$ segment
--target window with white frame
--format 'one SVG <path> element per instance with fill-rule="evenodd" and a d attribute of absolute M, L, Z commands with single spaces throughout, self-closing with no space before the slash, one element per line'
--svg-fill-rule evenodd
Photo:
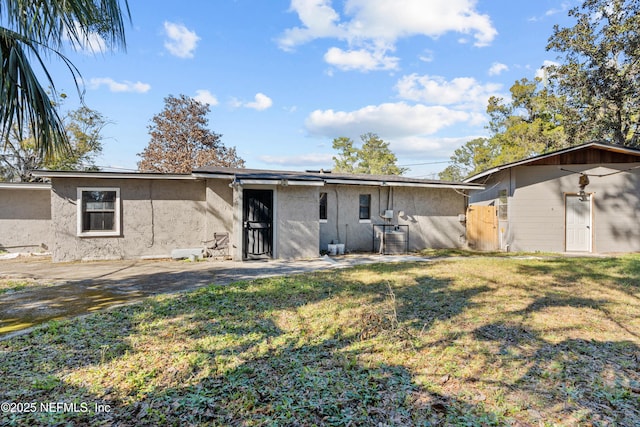
<path fill-rule="evenodd" d="M 78 215 L 77 234 L 80 236 L 120 236 L 120 188 L 90 187 L 92 188 L 77 188 L 77 199 Z"/>
<path fill-rule="evenodd" d="M 508 194 L 506 189 L 499 191 L 498 206 L 498 219 L 505 221 L 508 219 Z"/>
<path fill-rule="evenodd" d="M 321 222 L 326 222 L 328 217 L 327 214 L 327 194 L 326 192 L 322 192 L 320 193 L 319 202 L 319 218 Z"/>
<path fill-rule="evenodd" d="M 367 221 L 371 219 L 371 194 L 359 194 L 359 219 L 362 221 Z"/>

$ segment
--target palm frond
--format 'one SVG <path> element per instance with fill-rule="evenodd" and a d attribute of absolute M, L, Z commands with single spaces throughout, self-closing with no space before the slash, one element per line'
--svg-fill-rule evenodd
<path fill-rule="evenodd" d="M 40 71 L 44 74 L 45 86 L 51 88 L 53 99 L 57 97 L 53 80 L 43 60 L 43 56 L 52 55 L 61 59 L 74 77 L 78 93 L 82 99 L 82 92 L 78 84 L 80 73 L 67 57 L 62 54 L 62 46 L 67 42 L 75 49 L 83 49 L 93 34 L 99 34 L 110 47 L 125 48 L 125 39 L 123 13 L 131 20 L 127 0 L 0 0 L 0 21 L 4 27 L 0 27 L 0 131 L 6 139 L 14 126 L 21 132 L 28 127 L 35 139 L 37 149 L 44 158 L 49 159 L 68 150 L 68 143 L 63 124 L 48 93 L 38 79 L 30 60 L 34 59 Z"/>
<path fill-rule="evenodd" d="M 24 129 L 28 127 L 32 132 L 36 140 L 36 145 L 43 157 L 50 158 L 65 151 L 68 147 L 68 143 L 62 122 L 47 92 L 40 83 L 31 65 L 28 55 L 23 46 L 27 48 L 31 55 L 35 58 L 45 71 L 45 76 L 52 88 L 54 87 L 52 77 L 48 74 L 38 51 L 31 42 L 25 40 L 18 34 L 0 27 L 0 132 L 7 138 L 14 125 L 22 135 Z"/>
<path fill-rule="evenodd" d="M 67 41 L 75 48 L 82 47 L 92 33 L 97 33 L 105 39 L 111 47 L 125 49 L 125 37 L 123 13 L 130 20 L 130 13 L 127 1 L 109 0 L 0 0 L 0 21 L 7 23 L 6 27 L 37 44 L 47 46 L 56 51 Z"/>

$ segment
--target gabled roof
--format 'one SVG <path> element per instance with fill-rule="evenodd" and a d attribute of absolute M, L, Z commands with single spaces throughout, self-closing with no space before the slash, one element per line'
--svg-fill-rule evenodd
<path fill-rule="evenodd" d="M 602 141 L 593 141 L 587 143 L 543 154 L 529 158 L 505 164 L 483 171 L 464 180 L 465 183 L 472 183 L 472 182 L 500 171 L 519 166 L 527 166 L 547 164 L 585 164 L 593 162 L 594 157 L 589 155 L 590 152 L 595 151 L 611 153 L 626 162 L 631 162 L 640 161 L 640 149 L 613 144 Z M 594 161 L 599 164 L 602 161 Z M 610 161 L 613 163 L 620 161 Z"/>
<path fill-rule="evenodd" d="M 459 182 L 451 182 L 407 177 L 396 175 L 379 175 L 336 173 L 322 170 L 301 172 L 235 168 L 211 167 L 203 167 L 193 171 L 194 176 L 200 178 L 227 178 L 243 184 L 255 183 L 268 184 L 286 183 L 290 185 L 315 185 L 334 184 L 357 185 L 390 186 L 400 186 L 469 189 L 480 189 L 484 186 L 477 184 L 467 184 Z"/>

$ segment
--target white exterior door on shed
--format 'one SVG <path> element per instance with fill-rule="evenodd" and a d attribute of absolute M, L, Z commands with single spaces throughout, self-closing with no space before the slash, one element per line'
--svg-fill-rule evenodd
<path fill-rule="evenodd" d="M 577 195 L 566 195 L 565 204 L 566 251 L 570 252 L 574 251 L 579 252 L 590 252 L 592 249 L 592 229 L 591 196 L 589 195 L 584 201 Z"/>

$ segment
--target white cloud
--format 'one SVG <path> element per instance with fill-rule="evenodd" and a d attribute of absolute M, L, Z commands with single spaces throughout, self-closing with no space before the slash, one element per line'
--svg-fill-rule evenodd
<path fill-rule="evenodd" d="M 436 105 L 455 105 L 459 108 L 472 109 L 484 111 L 489 97 L 493 95 L 497 95 L 502 85 L 492 83 L 482 84 L 473 78 L 467 77 L 459 77 L 448 81 L 444 78 L 440 76 L 419 75 L 414 73 L 403 77 L 399 80 L 396 86 L 400 97 L 404 99 Z"/>
<path fill-rule="evenodd" d="M 197 95 L 192 98 L 198 101 L 205 104 L 209 104 L 211 106 L 215 106 L 219 104 L 219 102 L 217 98 L 210 91 L 201 89 L 202 90 L 196 90 L 196 94 Z"/>
<path fill-rule="evenodd" d="M 396 41 L 402 38 L 422 35 L 433 38 L 437 38 L 449 32 L 455 32 L 474 37 L 476 47 L 490 45 L 497 34 L 489 16 L 475 11 L 475 0 L 404 0 L 399 5 L 397 0 L 347 0 L 344 4 L 343 17 L 333 8 L 331 0 L 292 0 L 290 11 L 297 13 L 303 26 L 286 29 L 277 42 L 282 49 L 291 50 L 297 46 L 319 38 L 333 38 L 346 41 L 350 47 L 364 47 L 370 51 L 372 46 L 386 46 L 386 49 L 392 49 Z"/>
<path fill-rule="evenodd" d="M 435 137 L 413 136 L 407 136 L 409 137 L 399 138 L 393 141 L 394 145 L 394 152 L 398 155 L 406 155 L 417 159 L 416 153 L 423 153 L 428 152 L 430 158 L 439 156 L 448 159 L 454 149 L 479 136 L 447 137 Z"/>
<path fill-rule="evenodd" d="M 236 98 L 231 98 L 230 105 L 235 108 L 239 108 L 241 107 L 253 109 L 260 111 L 265 110 L 269 108 L 273 105 L 273 100 L 266 95 L 262 93 L 257 93 L 254 98 L 254 101 L 248 102 L 244 102 Z"/>
<path fill-rule="evenodd" d="M 544 60 L 542 66 L 536 70 L 535 77 L 539 78 L 544 79 L 547 77 L 546 73 L 545 68 L 551 66 L 556 66 L 561 65 L 557 62 L 549 60 Z"/>
<path fill-rule="evenodd" d="M 332 137 L 338 135 L 355 136 L 368 132 L 375 132 L 387 138 L 405 137 L 415 135 L 429 135 L 454 124 L 468 121 L 474 117 L 467 112 L 451 109 L 441 106 L 409 105 L 403 102 L 367 106 L 355 111 L 316 110 L 309 115 L 304 123 L 310 134 Z"/>
<path fill-rule="evenodd" d="M 166 21 L 164 24 L 165 34 L 168 39 L 164 44 L 165 48 L 174 56 L 182 58 L 193 58 L 197 44 L 200 39 L 195 32 L 190 30 L 183 25 Z"/>
<path fill-rule="evenodd" d="M 80 45 L 75 46 L 76 50 L 85 54 L 103 53 L 107 51 L 107 45 L 104 39 L 100 34 L 93 32 L 88 33 L 84 39 L 82 36 L 84 32 L 77 20 L 74 24 L 76 34 L 78 34 L 80 39 L 76 41 L 74 37 L 70 36 L 67 30 L 63 36 L 63 39 L 70 42 L 73 38 L 74 42 Z"/>
<path fill-rule="evenodd" d="M 502 74 L 501 73 L 509 70 L 509 67 L 505 64 L 497 62 L 494 62 L 489 69 L 487 73 L 491 76 Z"/>
<path fill-rule="evenodd" d="M 244 103 L 244 107 L 254 109 L 260 111 L 270 108 L 273 104 L 272 99 L 262 93 L 257 93 L 254 98 L 253 102 Z"/>
<path fill-rule="evenodd" d="M 315 153 L 306 154 L 297 156 L 275 156 L 267 155 L 259 157 L 259 160 L 268 164 L 289 167 L 320 166 L 331 167 L 333 154 Z"/>
<path fill-rule="evenodd" d="M 386 56 L 385 51 L 371 52 L 364 49 L 345 51 L 336 47 L 331 47 L 325 54 L 324 58 L 327 63 L 336 67 L 342 70 L 358 70 L 362 71 L 381 70 L 394 70 L 398 68 L 398 64 L 399 58 L 395 57 Z"/>
<path fill-rule="evenodd" d="M 331 7 L 331 0 L 291 0 L 290 11 L 296 12 L 304 27 L 296 27 L 285 30 L 284 34 L 278 41 L 279 46 L 284 50 L 292 50 L 296 46 L 317 38 L 332 37 L 343 38 L 346 34 L 343 29 L 338 25 L 339 17 L 338 13 Z"/>
<path fill-rule="evenodd" d="M 432 50 L 426 49 L 425 49 L 422 55 L 419 56 L 419 59 L 424 62 L 432 62 L 434 58 L 434 53 Z"/>
<path fill-rule="evenodd" d="M 110 78 L 91 78 L 89 81 L 89 87 L 92 89 L 97 89 L 103 86 L 107 86 L 111 92 L 125 92 L 144 93 L 148 92 L 152 87 L 148 84 L 140 82 L 134 82 L 126 81 L 118 82 Z"/>

